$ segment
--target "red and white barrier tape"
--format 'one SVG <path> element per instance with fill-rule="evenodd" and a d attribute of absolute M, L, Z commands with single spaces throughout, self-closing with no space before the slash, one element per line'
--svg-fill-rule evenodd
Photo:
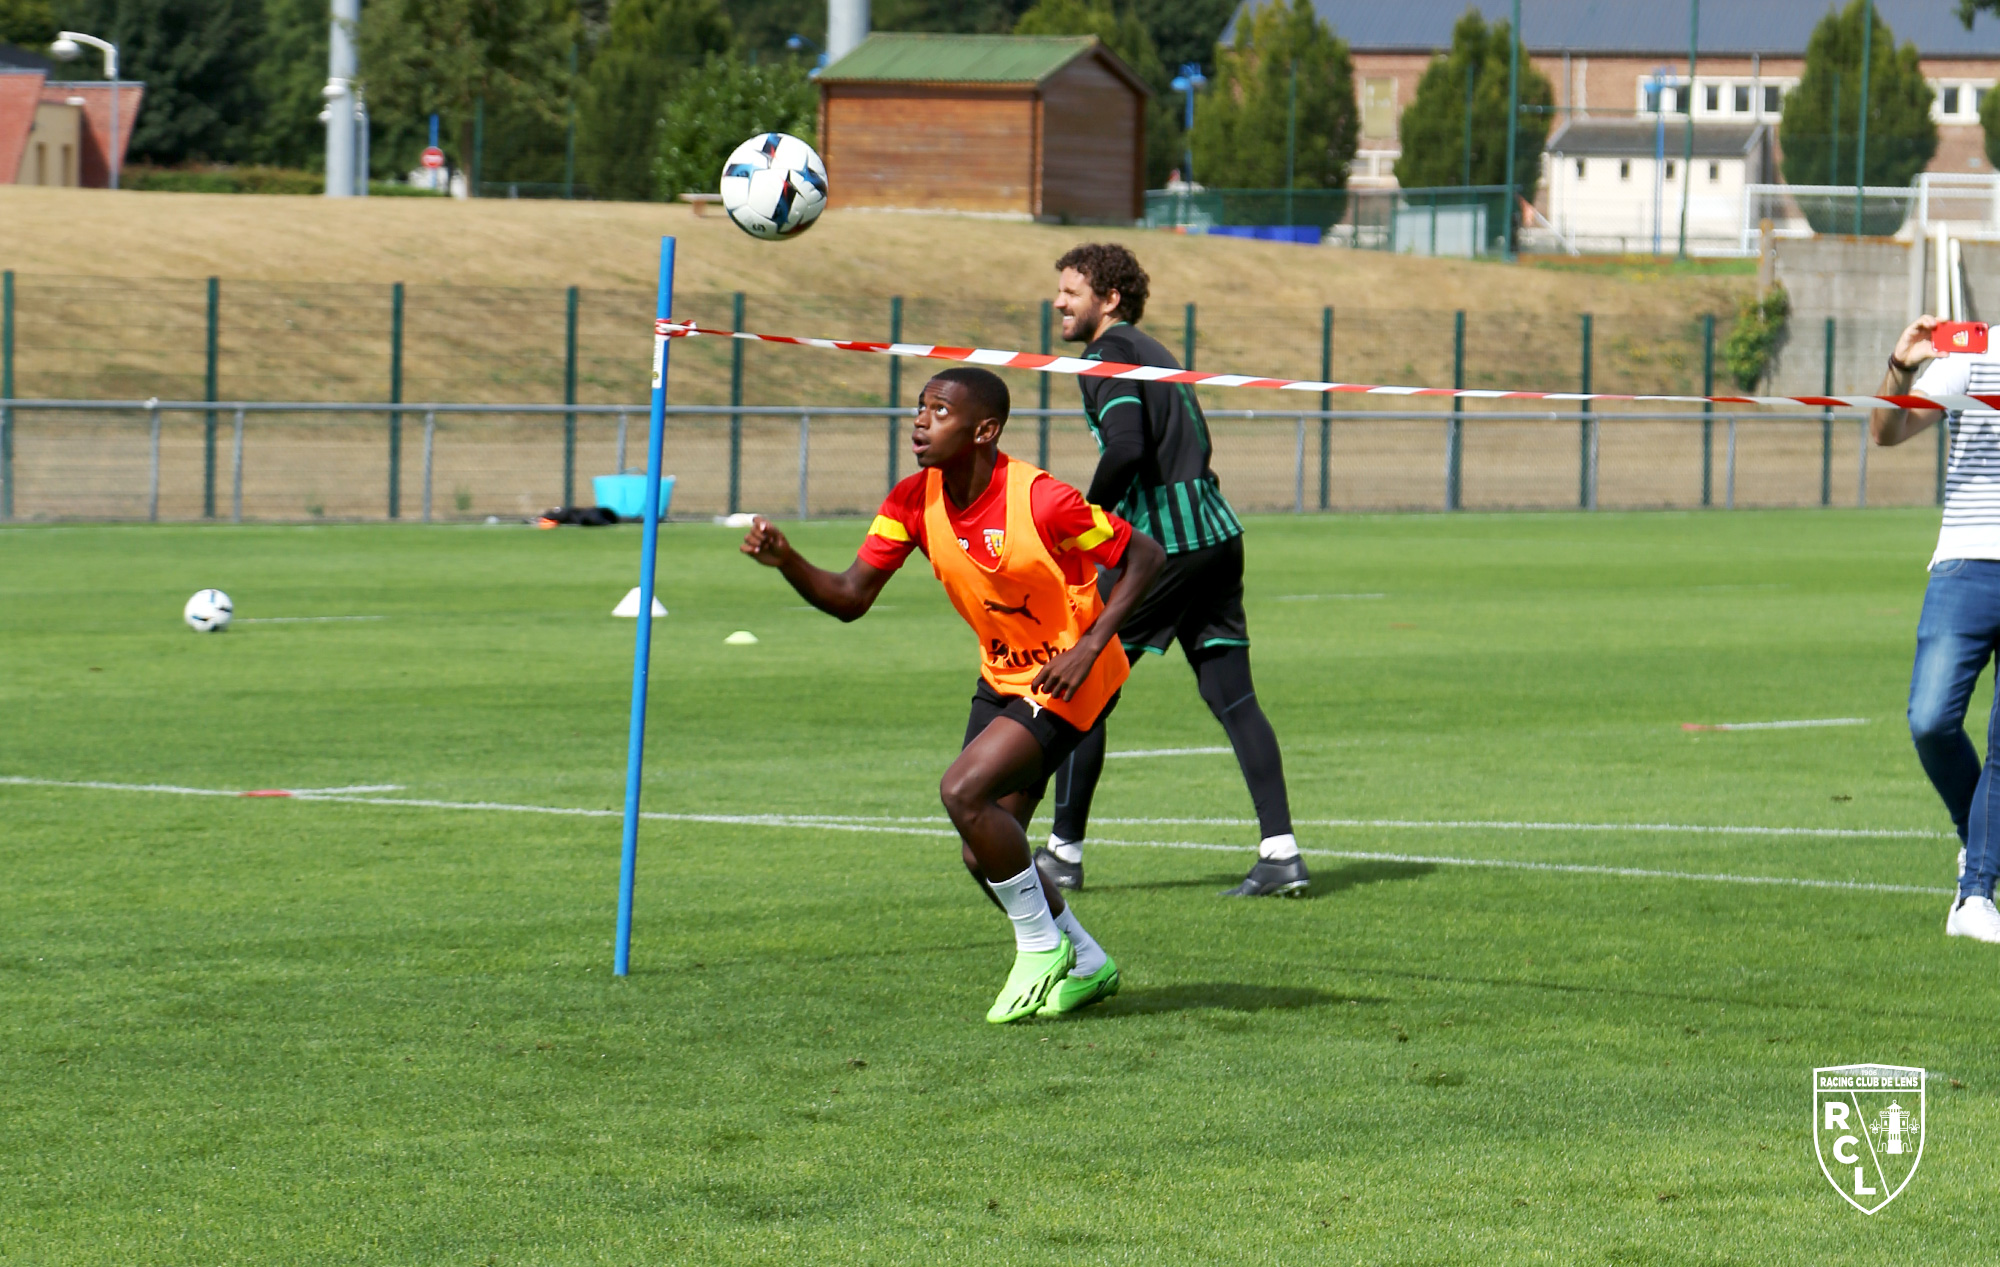
<path fill-rule="evenodd" d="M 1882 408 L 2000 410 L 2000 395 L 1970 396 L 1717 396 L 1518 391 L 1372 385 L 1287 379 L 1178 370 L 1027 352 L 855 340 L 832 340 L 706 329 L 687 321 L 657 320 L 656 338 L 716 337 L 856 352 L 930 359 L 1069 375 L 1185 384 L 1212 387 L 1247 387 L 1311 393 L 1336 393 L 1410 397 L 1580 402 L 1602 401 L 1696 404 L 1708 403 L 1781 407 Z"/>

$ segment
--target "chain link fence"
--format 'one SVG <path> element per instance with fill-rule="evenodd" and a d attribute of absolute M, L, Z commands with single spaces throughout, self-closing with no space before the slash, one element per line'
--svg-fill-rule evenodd
<path fill-rule="evenodd" d="M 518 517 L 590 499 L 590 478 L 643 463 L 653 296 L 642 289 L 474 287 L 79 278 L 6 274 L 0 308 L 0 515 L 20 519 L 317 519 Z M 1332 411 L 1356 401 L 1226 389 L 1204 392 L 1225 492 L 1244 511 L 1729 505 L 1724 429 L 1736 434 L 1735 505 L 1852 504 L 1863 481 L 1857 420 L 1775 414 L 1650 417 L 1614 405 L 1590 414 L 1508 414 L 1496 404 L 1384 400 L 1385 409 Z M 1459 313 L 1410 307 L 1207 305 L 1158 294 L 1143 324 L 1192 367 L 1283 377 L 1424 386 L 1712 395 L 1728 319 L 1631 314 Z M 906 414 L 928 369 L 919 361 L 696 337 L 672 342 L 667 471 L 677 477 L 672 513 L 692 517 L 743 509 L 822 515 L 871 513 L 893 478 L 910 473 Z M 739 295 L 682 293 L 675 313 L 709 327 L 1032 350 L 1053 349 L 1060 331 L 1048 304 L 795 294 Z M 1007 447 L 1085 485 L 1097 454 L 1068 379 L 1007 369 L 1017 411 Z M 1920 442 L 1875 454 L 1870 502 L 1930 503 L 1941 483 L 1942 451 Z M 1855 339 L 1802 329 L 1779 358 L 1789 378 Z M 1870 388 L 1814 376 L 1808 391 Z"/>
<path fill-rule="evenodd" d="M 426 521 L 518 520 L 589 495 L 590 477 L 642 468 L 648 415 L 642 407 L 416 405 L 397 411 L 368 406 L 249 402 L 16 402 L 11 403 L 13 451 L 0 499 L 12 519 L 305 521 L 406 519 Z M 1859 416 L 1525 413 L 1446 411 L 1218 412 L 1210 415 L 1218 476 L 1231 503 L 1244 512 L 1388 511 L 1924 504 L 1936 499 L 1936 468 L 1925 444 L 1870 452 Z M 667 416 L 664 473 L 674 476 L 669 516 L 696 519 L 743 510 L 801 519 L 872 514 L 894 479 L 911 472 L 905 412 L 874 409 L 677 406 Z M 1098 453 L 1079 414 L 1028 410 L 1012 419 L 1005 448 L 1086 487 Z"/>

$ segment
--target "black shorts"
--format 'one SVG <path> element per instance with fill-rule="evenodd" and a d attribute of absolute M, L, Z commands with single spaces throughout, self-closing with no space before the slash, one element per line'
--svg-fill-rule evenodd
<path fill-rule="evenodd" d="M 1087 734 L 1048 708 L 1035 709 L 1022 697 L 1002 696 L 981 677 L 972 700 L 963 747 L 968 745 L 997 718 L 1006 716 L 1028 729 L 1042 749 L 1041 773 L 1027 789 L 1038 799 L 1045 793 L 1048 779 L 1068 758 Z M 1108 717 L 1117 705 L 1119 695 L 1115 692 L 1099 714 L 1098 722 Z"/>
<path fill-rule="evenodd" d="M 1200 550 L 1168 556 L 1154 585 L 1118 631 L 1129 657 L 1143 652 L 1164 655 L 1169 645 L 1177 639 L 1190 660 L 1207 648 L 1249 645 L 1243 601 L 1243 547 L 1241 535 L 1223 543 Z"/>

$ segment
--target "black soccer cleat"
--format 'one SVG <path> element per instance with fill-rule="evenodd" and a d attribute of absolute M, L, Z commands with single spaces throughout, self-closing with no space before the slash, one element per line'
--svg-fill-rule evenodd
<path fill-rule="evenodd" d="M 1259 858 L 1243 881 L 1236 887 L 1224 892 L 1224 896 L 1303 896 L 1309 885 L 1309 878 L 1302 856 L 1296 855 L 1290 859 L 1278 860 Z"/>
<path fill-rule="evenodd" d="M 1072 863 L 1064 861 L 1046 847 L 1038 847 L 1032 857 L 1044 882 L 1064 891 L 1080 891 L 1083 887 L 1083 866 L 1081 862 Z"/>

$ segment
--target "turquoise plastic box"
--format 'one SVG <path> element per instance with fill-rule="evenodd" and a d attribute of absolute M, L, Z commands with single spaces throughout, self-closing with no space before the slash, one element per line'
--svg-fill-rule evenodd
<path fill-rule="evenodd" d="M 596 476 L 593 480 L 593 490 L 597 506 L 614 511 L 621 519 L 637 520 L 643 517 L 646 476 L 641 473 Z M 662 475 L 660 485 L 660 517 L 664 520 L 667 516 L 675 480 L 672 475 Z"/>

